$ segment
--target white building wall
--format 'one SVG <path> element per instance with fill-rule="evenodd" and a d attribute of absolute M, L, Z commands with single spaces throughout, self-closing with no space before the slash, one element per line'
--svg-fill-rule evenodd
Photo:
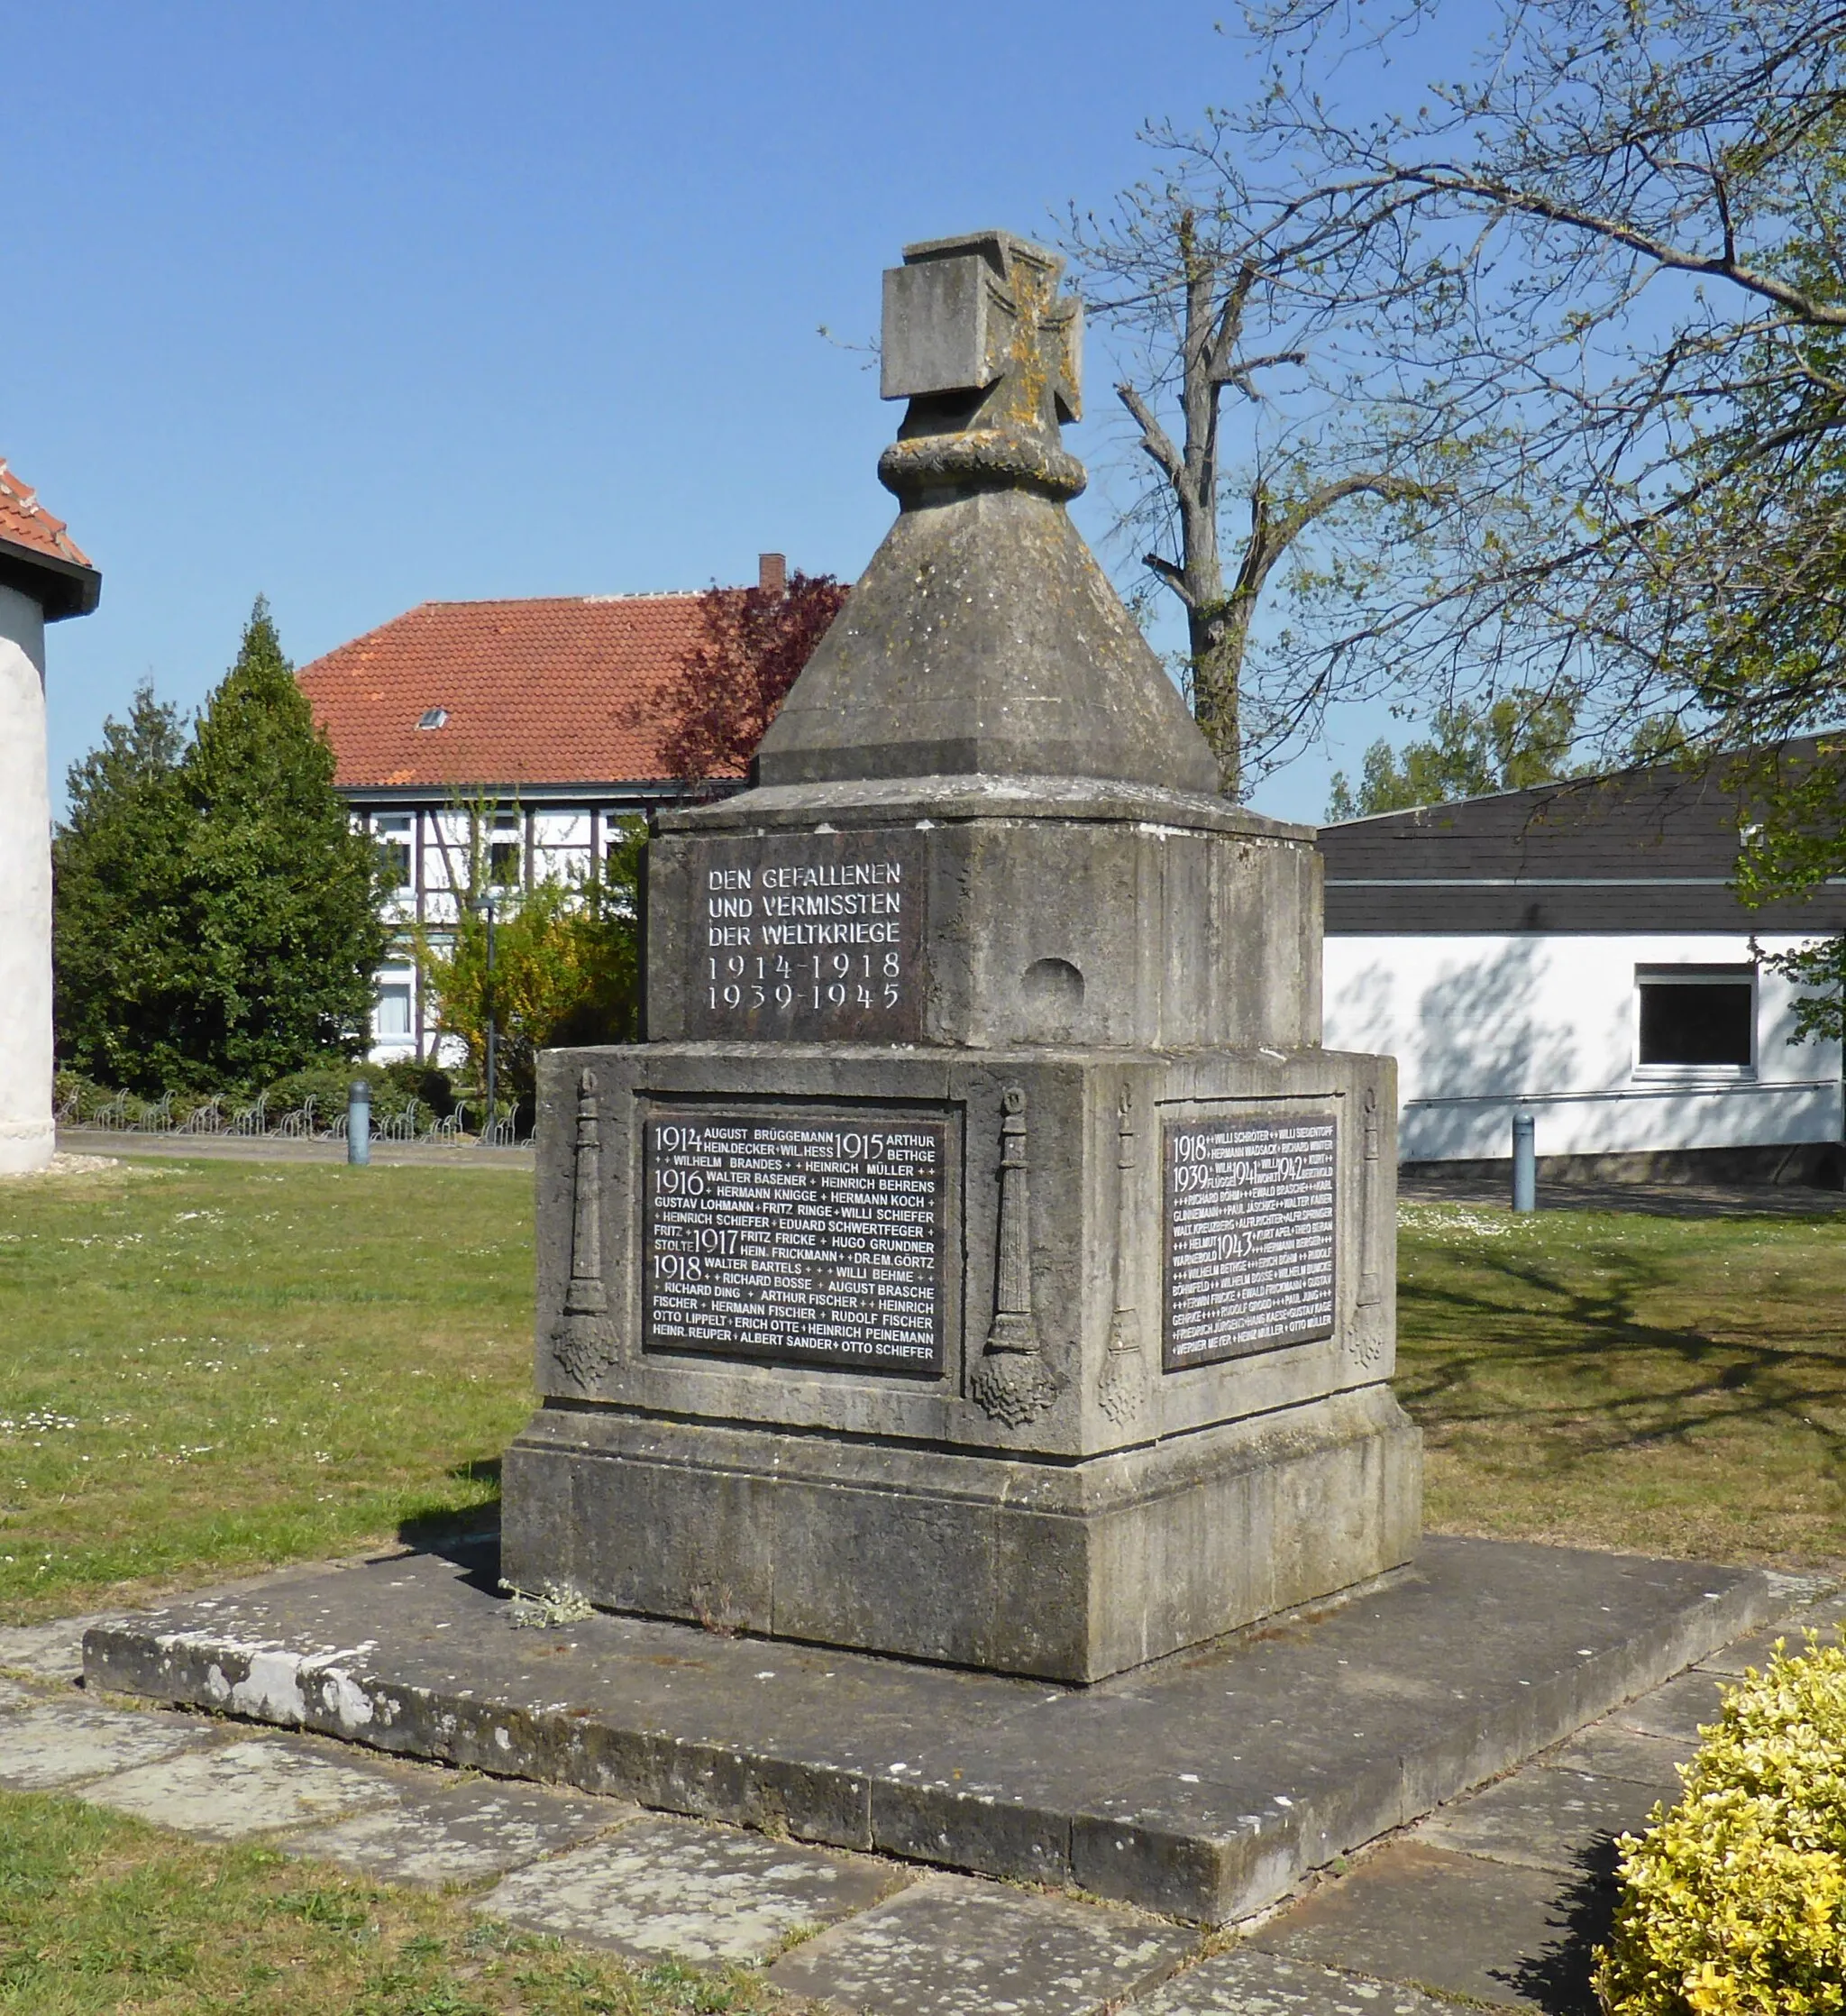
<path fill-rule="evenodd" d="M 0 1175 L 43 1168 L 53 1154 L 50 824 L 44 688 L 44 623 L 41 603 L 17 591 L 0 585 Z"/>
<path fill-rule="evenodd" d="M 533 813 L 530 878 L 535 881 L 553 878 L 568 884 L 588 880 L 592 871 L 592 817 L 587 810 L 559 811 L 539 811 Z"/>
<path fill-rule="evenodd" d="M 434 926 L 454 923 L 459 916 L 459 901 L 465 893 L 469 879 L 472 838 L 470 816 L 466 811 L 445 811 L 423 814 L 419 820 L 418 843 L 422 865 L 425 921 Z"/>
<path fill-rule="evenodd" d="M 1522 1104 L 1535 1112 L 1540 1155 L 1608 1153 L 1842 1140 L 1841 1056 L 1837 1041 L 1793 1043 L 1792 986 L 1767 970 L 1758 974 L 1756 1064 L 1749 1068 L 1640 1066 L 1636 968 L 1750 964 L 1749 938 L 1724 934 L 1529 934 L 1329 935 L 1324 946 L 1324 1040 L 1329 1048 L 1395 1055 L 1399 1063 L 1400 1155 L 1406 1161 L 1508 1156 L 1512 1111 Z M 1764 952 L 1782 952 L 1807 940 L 1767 933 L 1758 939 Z"/>

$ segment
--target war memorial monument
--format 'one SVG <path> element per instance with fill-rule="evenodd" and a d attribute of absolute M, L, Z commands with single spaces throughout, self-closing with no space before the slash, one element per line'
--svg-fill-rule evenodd
<path fill-rule="evenodd" d="M 1066 514 L 1085 477 L 1059 431 L 1080 416 L 1081 314 L 1053 253 L 1000 232 L 912 245 L 883 283 L 882 395 L 909 404 L 878 469 L 900 515 L 763 741 L 748 791 L 662 818 L 646 859 L 646 1041 L 546 1056 L 540 1122 L 538 1413 L 506 1456 L 504 1573 L 520 1587 L 567 1589 L 610 1608 L 1009 1672 L 1088 1682 L 1384 1574 L 1413 1556 L 1420 1529 L 1420 1439 L 1393 1397 L 1395 1109 L 1392 1061 L 1321 1048 L 1321 868 L 1311 834 L 1228 803 L 1208 745 Z"/>
<path fill-rule="evenodd" d="M 1079 322 L 1052 255 L 1000 233 L 912 247 L 885 282 L 884 391 L 909 404 L 880 467 L 900 516 L 766 738 L 749 791 L 663 817 L 648 855 L 646 1042 L 545 1059 L 538 1170 L 537 1414 L 505 1457 L 503 1528 L 286 1572 L 88 1627 L 86 1684 L 758 1829 L 773 1837 L 1099 1895 L 1207 1925 L 1244 1920 L 1342 1855 L 1503 1773 L 1777 1613 L 1760 1572 L 1420 1532 L 1419 1440 L 1393 1399 L 1394 1118 L 1391 1062 L 1319 1047 L 1320 866 L 1308 834 L 1229 806 L 1188 713 L 1065 516 L 1083 477 L 1058 435 L 1079 410 Z"/>

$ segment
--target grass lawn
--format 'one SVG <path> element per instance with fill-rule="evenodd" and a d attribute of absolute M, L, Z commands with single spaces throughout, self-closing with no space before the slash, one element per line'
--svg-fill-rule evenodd
<path fill-rule="evenodd" d="M 1741 1562 L 1814 1566 L 1846 1556 L 1846 1213 L 1796 1218 L 1684 1219 L 1565 1210 L 1515 1219 L 1503 1210 L 1407 1205 L 1400 1213 L 1398 1394 L 1426 1433 L 1428 1521 L 1434 1529 Z"/>
<path fill-rule="evenodd" d="M 92 1175 L 0 1183 L 0 1621 L 19 1622 L 271 1562 L 350 1552 L 423 1523 L 471 1524 L 498 1500 L 498 1454 L 531 1409 L 532 1176 L 472 1168 L 149 1160 Z"/>
<path fill-rule="evenodd" d="M 0 2006 L 25 2016 L 96 2016 L 127 2008 L 169 2016 L 215 2016 L 230 2010 L 264 2016 L 334 2010 L 366 2016 L 668 2016 L 668 2012 L 795 2008 L 736 1971 L 699 1974 L 671 1964 L 640 1972 L 480 1920 L 458 1898 L 379 1886 L 324 1865 L 297 1861 L 260 1847 L 201 1846 L 69 1799 L 0 1794 Z"/>
<path fill-rule="evenodd" d="M 526 1172 L 165 1160 L 61 1179 L 0 1184 L 0 1621 L 28 1621 L 292 1559 L 329 1555 L 489 1513 L 498 1495 L 498 1455 L 530 1411 L 531 1178 Z M 1400 1238 L 1400 1394 L 1428 1435 L 1429 1515 L 1432 1527 L 1726 1560 L 1809 1564 L 1846 1555 L 1846 1216 L 1688 1220 L 1560 1210 L 1518 1221 L 1499 1210 L 1407 1205 Z"/>

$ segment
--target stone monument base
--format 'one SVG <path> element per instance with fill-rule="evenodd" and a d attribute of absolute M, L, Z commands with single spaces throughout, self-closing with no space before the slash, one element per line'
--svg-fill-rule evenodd
<path fill-rule="evenodd" d="M 1389 1063 L 1310 1048 L 1174 1052 L 668 1042 L 547 1054 L 542 1077 L 539 1260 L 540 1411 L 504 1459 L 506 1574 L 520 1588 L 571 1590 L 603 1608 L 924 1660 L 1086 1683 L 1371 1580 L 1412 1557 L 1421 1516 L 1419 1437 L 1388 1388 L 1393 1265 Z"/>
<path fill-rule="evenodd" d="M 555 1630 L 514 1628 L 525 1608 L 495 1593 L 500 1565 L 490 1538 L 450 1558 L 404 1552 L 337 1570 L 299 1569 L 151 1613 L 95 1624 L 85 1637 L 86 1685 L 354 1740 L 386 1752 L 545 1782 L 811 1841 L 1035 1884 L 1073 1885 L 1147 1910 L 1216 1925 L 1263 1910 L 1314 1869 L 1503 1773 L 1788 1607 L 1758 1571 L 1439 1536 L 1384 1585 L 1090 1690 L 708 1632 L 680 1624 L 597 1613 Z M 1613 1731 L 1616 1750 L 1658 1740 Z"/>
<path fill-rule="evenodd" d="M 515 1586 L 567 1585 L 599 1606 L 762 1634 L 1078 1682 L 1090 1682 L 1373 1578 L 1412 1559 L 1419 1533 L 1421 1440 L 1385 1387 L 1374 1386 L 1081 1462 L 1049 1462 L 548 1407 L 507 1450 L 503 1572 Z"/>

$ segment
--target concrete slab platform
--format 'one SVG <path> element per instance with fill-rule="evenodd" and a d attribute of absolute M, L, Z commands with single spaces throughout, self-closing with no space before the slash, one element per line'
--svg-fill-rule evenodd
<path fill-rule="evenodd" d="M 1133 2006 L 1134 2016 L 1467 2016 L 1464 2005 L 1398 1984 L 1388 1984 L 1271 1955 L 1248 1947 L 1240 1947 L 1201 1963 Z"/>
<path fill-rule="evenodd" d="M 16 1672 L 39 1681 L 76 1683 L 82 1676 L 82 1641 L 87 1629 L 105 1619 L 98 1614 L 56 1620 L 34 1627 L 10 1627 L 0 1631 L 0 1671 Z"/>
<path fill-rule="evenodd" d="M 1761 1672 L 1770 1660 L 1777 1640 L 1782 1640 L 1788 1654 L 1799 1654 L 1805 1647 L 1805 1630 L 1814 1628 L 1822 1645 L 1837 1645 L 1846 1634 L 1846 1595 L 1838 1595 L 1797 1608 L 1768 1628 L 1721 1649 L 1701 1663 L 1701 1669 L 1729 1676 L 1741 1676 L 1749 1667 Z"/>
<path fill-rule="evenodd" d="M 1544 1760 L 1548 1764 L 1570 1771 L 1630 1781 L 1651 1788 L 1663 1796 L 1677 1797 L 1682 1784 L 1677 1765 L 1689 1760 L 1696 1746 L 1692 1741 L 1644 1734 L 1624 1727 L 1612 1716 L 1591 1725 Z"/>
<path fill-rule="evenodd" d="M 361 1567 L 300 1574 L 92 1628 L 85 1643 L 88 1683 L 510 1775 L 519 1775 L 850 1849 L 877 1850 L 976 1874 L 1076 1887 L 1173 1916 L 1215 1924 L 1260 1910 L 1315 1868 L 1509 1769 L 1775 1614 L 1771 1586 L 1754 1572 L 1491 1542 L 1430 1539 L 1414 1568 L 1368 1591 L 1081 1690 L 602 1613 L 562 1630 L 516 1629 L 492 1554 L 395 1555 Z"/>
<path fill-rule="evenodd" d="M 0 1727 L 0 1786 L 17 1791 L 38 1791 L 67 1787 L 196 1748 L 207 1740 L 207 1732 L 195 1723 L 71 1701 L 28 1709 L 9 1714 Z"/>
<path fill-rule="evenodd" d="M 395 1790 L 379 1769 L 277 1737 L 260 1737 L 141 1766 L 91 1785 L 81 1795 L 88 1801 L 180 1831 L 222 1840 L 237 1839 L 395 1801 Z"/>
<path fill-rule="evenodd" d="M 1408 1831 L 1407 1840 L 1427 1846 L 1478 1856 L 1567 1875 L 1613 1876 L 1616 1860 L 1615 1839 L 1624 1832 L 1640 1833 L 1656 1801 L 1671 1794 L 1656 1786 L 1545 1765 L 1531 1765 L 1490 1787 L 1438 1810 Z"/>
<path fill-rule="evenodd" d="M 960 1877 L 928 1877 L 885 1903 L 830 1929 L 781 1958 L 767 1973 L 771 1984 L 847 2016 L 1087 2016 L 1174 1971 L 1196 1942 L 1171 1926 Z"/>
<path fill-rule="evenodd" d="M 521 1926 L 614 1949 L 642 1960 L 669 1956 L 693 1963 L 763 1961 L 789 1941 L 874 1903 L 891 1883 L 890 1872 L 874 1864 L 748 1834 L 654 1818 L 637 1821 L 610 1837 L 514 1873 L 479 1903 L 482 1913 Z"/>
<path fill-rule="evenodd" d="M 566 1847 L 574 1846 L 639 1817 L 639 1809 L 622 1801 L 565 1795 L 535 1785 L 483 1778 L 400 1784 L 394 1802 L 284 1837 L 272 1845 L 288 1854 L 335 1860 L 393 1883 L 431 1887 L 484 1882 Z"/>
<path fill-rule="evenodd" d="M 1599 2016 L 1588 1977 L 1595 1946 L 1608 1936 L 1614 1895 L 1613 1886 L 1594 1881 L 1560 1887 L 1555 1874 L 1403 1843 L 1380 1849 L 1345 1877 L 1329 1882 L 1255 1935 L 1250 1944 L 1282 1956 L 1408 1983 L 1433 1992 L 1549 2016 Z"/>
<path fill-rule="evenodd" d="M 1730 1684 L 1730 1677 L 1695 1670 L 1681 1675 L 1617 1710 L 1609 1719 L 1614 1726 L 1641 1734 L 1663 1738 L 1694 1748 L 1701 1741 L 1700 1729 L 1717 1721 L 1723 1689 Z"/>

